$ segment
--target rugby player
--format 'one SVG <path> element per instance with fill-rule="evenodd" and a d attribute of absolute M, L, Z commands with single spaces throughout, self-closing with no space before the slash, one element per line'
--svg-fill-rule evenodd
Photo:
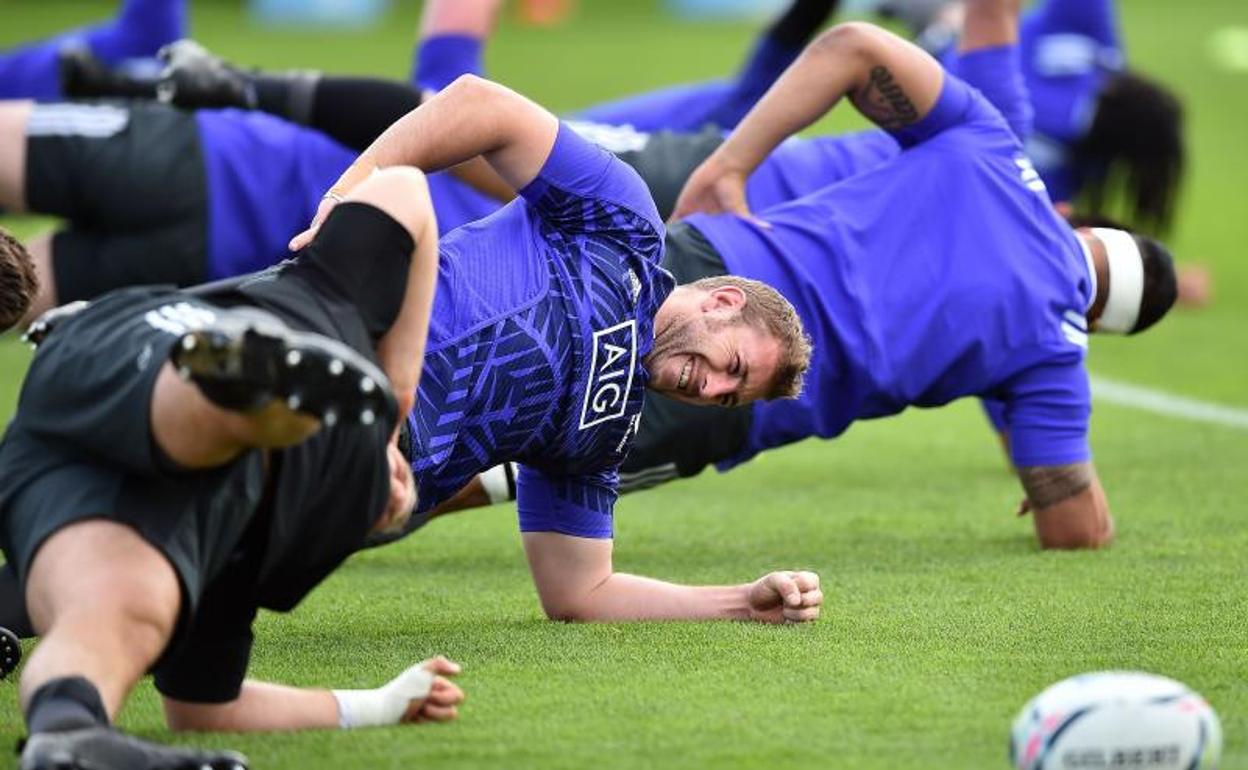
<path fill-rule="evenodd" d="M 549 616 L 568 619 L 747 618 L 772 622 L 814 619 L 822 599 L 813 573 L 772 573 L 752 583 L 720 587 L 680 586 L 613 572 L 611 564 L 611 513 L 615 498 L 616 470 L 637 427 L 643 391 L 648 388 L 697 403 L 739 403 L 796 394 L 810 351 L 793 308 L 772 290 L 756 282 L 724 277 L 674 289 L 670 276 L 658 267 L 665 232 L 642 183 L 630 168 L 560 125 L 549 113 L 512 92 L 479 79 L 464 78 L 405 117 L 360 158 L 326 200 L 325 207 L 375 167 L 411 162 L 434 171 L 482 154 L 523 197 L 480 222 L 454 231 L 441 243 L 441 272 L 429 347 L 411 428 L 413 469 L 420 489 L 420 517 L 455 493 L 478 472 L 508 459 L 525 463 L 518 485 L 524 542 L 542 602 Z"/>
<path fill-rule="evenodd" d="M 124 735 L 110 727 L 132 686 L 152 668 L 170 726 L 177 729 L 264 730 L 389 724 L 455 717 L 463 693 L 446 678 L 459 668 L 443 658 L 430 659 L 374 692 L 291 688 L 245 679 L 257 608 L 290 610 L 362 542 L 370 530 L 396 526 L 410 516 L 417 497 L 409 466 L 396 441 L 419 378 L 437 268 L 437 237 L 423 174 L 398 167 L 375 175 L 356 190 L 304 252 L 265 274 L 189 292 L 162 288 L 123 289 L 82 307 L 59 308 L 28 332 L 39 343 L 14 419 L 0 444 L 0 546 L 27 599 L 32 622 L 43 638 L 21 675 L 21 701 L 29 733 L 20 764 L 22 770 L 241 769 L 246 761 L 236 753 L 163 747 Z M 0 249 L 0 285 L 8 287 L 30 267 L 26 255 Z"/>

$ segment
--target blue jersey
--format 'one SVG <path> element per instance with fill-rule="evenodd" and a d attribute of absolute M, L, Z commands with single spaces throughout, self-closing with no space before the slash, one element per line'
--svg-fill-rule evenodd
<path fill-rule="evenodd" d="M 611 537 L 618 468 L 638 427 L 647 374 L 641 362 L 653 345 L 653 316 L 675 284 L 660 266 L 664 229 L 644 184 L 631 168 L 561 124 L 555 146 L 539 175 L 515 200 L 487 218 L 455 230 L 440 242 L 439 274 L 424 366 L 411 422 L 413 465 L 423 512 L 450 497 L 478 472 L 510 459 L 523 463 L 517 483 L 520 525 L 524 531 L 554 531 L 582 537 Z"/>
<path fill-rule="evenodd" d="M 289 256 L 287 242 L 310 223 L 323 194 L 356 158 L 356 153 L 318 132 L 263 113 L 230 109 L 196 111 L 206 173 L 209 201 L 208 276 L 215 279 L 261 270 Z M 428 177 L 440 234 L 495 211 L 500 205 L 443 172 Z"/>
<path fill-rule="evenodd" d="M 1044 0 L 1026 13 L 1021 20 L 1019 45 L 1021 70 L 1035 116 L 1034 131 L 1023 133 L 1027 153 L 1044 179 L 1053 200 L 1070 200 L 1077 196 L 1086 172 L 1076 165 L 1071 148 L 1086 135 L 1094 118 L 1098 98 L 1108 75 L 1124 68 L 1125 60 L 1115 18 L 1112 0 Z M 940 57 L 946 66 L 977 86 L 973 80 L 957 70 L 958 55 L 951 48 Z"/>
<path fill-rule="evenodd" d="M 1087 459 L 1088 386 L 1083 364 L 1086 342 L 1085 311 L 1096 293 L 1082 244 L 1058 216 L 1009 125 L 979 92 L 947 74 L 940 98 L 927 118 L 895 135 L 903 150 L 896 158 L 792 202 L 755 213 L 770 226 L 730 215 L 696 215 L 687 219 L 717 248 L 730 272 L 769 282 L 793 302 L 814 340 L 815 353 L 804 394 L 796 400 L 756 404 L 747 445 L 731 465 L 760 451 L 814 435 L 833 438 L 856 420 L 894 414 L 910 406 L 937 406 L 967 395 L 995 396 L 1006 403 L 1015 461 L 1021 465 L 1063 464 Z"/>

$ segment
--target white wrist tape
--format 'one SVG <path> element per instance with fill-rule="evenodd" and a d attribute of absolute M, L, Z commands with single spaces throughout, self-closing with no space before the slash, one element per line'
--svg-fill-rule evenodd
<path fill-rule="evenodd" d="M 515 479 L 515 463 L 506 462 L 491 468 L 480 474 L 480 479 L 483 489 L 491 504 L 509 501 L 516 499 Z"/>
<path fill-rule="evenodd" d="M 1102 242 L 1106 249 L 1109 281 L 1105 306 L 1097 322 L 1097 331 L 1127 334 L 1133 330 L 1138 319 L 1143 296 L 1144 282 L 1143 259 L 1134 237 L 1122 230 L 1106 228 L 1092 228 L 1091 232 Z"/>
<path fill-rule="evenodd" d="M 413 700 L 422 700 L 428 696 L 436 675 L 425 669 L 425 661 L 411 667 L 383 687 L 370 690 L 333 690 L 332 694 L 338 702 L 340 727 L 344 729 L 391 725 L 398 724 Z"/>

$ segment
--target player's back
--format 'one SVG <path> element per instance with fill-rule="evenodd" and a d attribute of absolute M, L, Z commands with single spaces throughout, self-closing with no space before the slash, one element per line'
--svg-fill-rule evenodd
<path fill-rule="evenodd" d="M 730 271 L 769 282 L 793 301 L 815 341 L 815 355 L 805 394 L 797 401 L 757 404 L 752 451 L 813 435 L 836 436 L 854 420 L 893 414 L 911 405 L 936 406 L 962 396 L 993 392 L 1018 372 L 1052 357 L 1083 355 L 1069 326 L 1082 316 L 1091 293 L 1091 281 L 1079 242 L 1055 213 L 1039 179 L 1004 120 L 977 94 L 949 77 L 962 90 L 959 118 L 891 161 L 791 203 L 755 212 L 769 227 L 731 216 L 690 218 L 721 252 Z"/>

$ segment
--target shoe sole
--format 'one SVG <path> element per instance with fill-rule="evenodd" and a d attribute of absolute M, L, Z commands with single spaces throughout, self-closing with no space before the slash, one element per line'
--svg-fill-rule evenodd
<path fill-rule="evenodd" d="M 181 378 L 198 384 L 209 398 L 223 407 L 243 411 L 261 408 L 274 400 L 282 400 L 288 409 L 315 417 L 328 427 L 342 421 L 370 425 L 382 419 L 392 425 L 397 416 L 397 405 L 387 377 L 376 365 L 342 343 L 319 335 L 292 331 L 278 324 L 250 318 L 242 322 L 215 324 L 183 335 L 170 357 Z M 230 398 L 220 397 L 227 390 Z"/>
<path fill-rule="evenodd" d="M 22 657 L 20 642 L 16 635 L 7 629 L 0 626 L 0 680 L 5 679 L 10 674 L 17 669 Z"/>

